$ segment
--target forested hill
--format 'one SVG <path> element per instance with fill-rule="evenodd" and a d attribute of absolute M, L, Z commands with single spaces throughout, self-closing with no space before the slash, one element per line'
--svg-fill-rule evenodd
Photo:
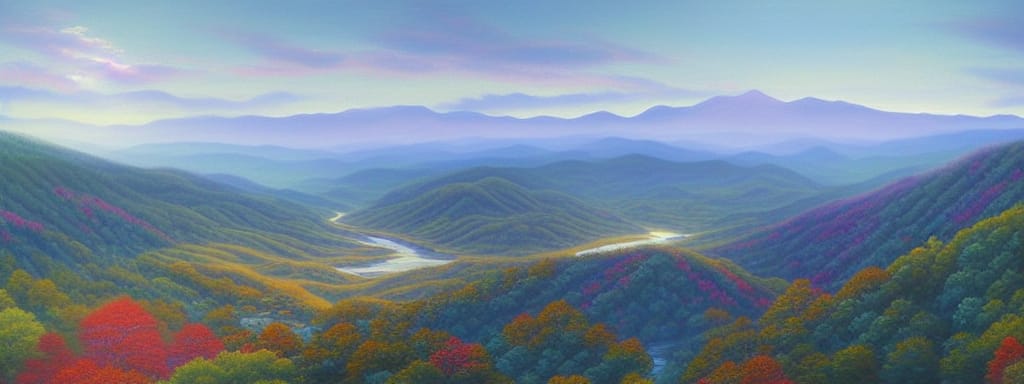
<path fill-rule="evenodd" d="M 868 267 L 858 272 L 833 296 L 812 288 L 808 280 L 797 280 L 765 313 L 757 323 L 739 322 L 720 328 L 689 367 L 682 382 L 731 383 L 738 366 L 754 361 L 765 367 L 775 367 L 774 378 L 788 377 L 798 383 L 1024 383 L 1024 349 L 1020 343 L 1024 336 L 1024 252 L 1024 206 L 1019 205 L 959 232 L 947 244 L 933 238 L 900 257 L 886 268 Z"/>
<path fill-rule="evenodd" d="M 362 226 L 405 234 L 451 249 L 469 253 L 522 255 L 544 251 L 570 247 L 609 236 L 643 232 L 643 230 L 608 212 L 591 207 L 565 194 L 549 191 L 532 191 L 502 178 L 489 177 L 471 182 L 445 184 L 405 199 L 388 199 L 382 203 L 346 216 L 346 221 Z"/>
<path fill-rule="evenodd" d="M 53 261 L 65 265 L 116 263 L 118 258 L 132 258 L 144 251 L 187 243 L 225 242 L 270 251 L 284 255 L 301 252 L 316 253 L 328 249 L 353 246 L 343 238 L 332 234 L 325 220 L 306 208 L 279 200 L 246 195 L 235 189 L 181 172 L 169 170 L 145 170 L 116 164 L 14 134 L 0 133 L 0 176 L 0 239 L 5 253 L 16 256 L 18 266 L 35 273 L 43 273 Z"/>
<path fill-rule="evenodd" d="M 703 331 L 737 316 L 758 317 L 786 284 L 781 280 L 759 278 L 726 261 L 708 258 L 693 252 L 676 248 L 654 247 L 612 252 L 574 259 L 546 260 L 526 268 L 498 271 L 451 294 L 435 296 L 417 307 L 418 324 L 434 329 L 444 329 L 458 336 L 492 346 L 499 367 L 511 367 L 506 374 L 520 377 L 565 365 L 570 366 L 573 355 L 560 352 L 532 350 L 524 357 L 524 351 L 500 342 L 505 322 L 530 323 L 522 314 L 536 315 L 550 302 L 562 300 L 582 311 L 590 321 L 603 324 L 610 330 L 623 337 L 637 337 L 646 344 L 672 344 L 671 351 L 695 351 L 702 341 Z"/>
<path fill-rule="evenodd" d="M 568 194 L 588 204 L 607 210 L 635 223 L 649 226 L 669 228 L 686 233 L 710 229 L 718 219 L 727 215 L 767 211 L 785 206 L 820 193 L 823 189 L 813 181 L 790 170 L 770 165 L 747 167 L 720 161 L 709 161 L 680 163 L 639 155 L 629 155 L 611 159 L 594 161 L 563 161 L 537 167 L 478 167 L 437 177 L 392 191 L 379 200 L 378 205 L 388 205 L 410 200 L 443 186 L 455 183 L 470 183 L 491 177 L 501 178 L 533 191 L 550 190 Z"/>
<path fill-rule="evenodd" d="M 948 241 L 957 232 L 985 218 L 993 216 L 1024 200 L 1024 141 L 982 150 L 932 172 L 903 179 L 871 193 L 831 203 L 708 252 L 732 259 L 755 274 L 788 278 L 810 278 L 814 284 L 828 288 L 836 288 L 858 271 L 868 266 L 884 266 L 932 236 Z"/>

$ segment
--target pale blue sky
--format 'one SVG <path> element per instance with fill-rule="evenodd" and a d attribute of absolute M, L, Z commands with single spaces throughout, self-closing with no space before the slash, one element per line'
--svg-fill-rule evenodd
<path fill-rule="evenodd" d="M 140 123 L 162 118 L 195 115 L 287 114 L 341 111 L 352 108 L 416 104 L 439 110 L 473 110 L 490 114 L 575 116 L 601 109 L 630 116 L 654 105 L 690 105 L 710 96 L 758 89 L 785 100 L 810 96 L 851 101 L 884 110 L 983 115 L 1024 112 L 1024 7 L 1013 1 L 662 1 L 603 2 L 585 1 L 154 1 L 0 1 L 0 115 L 24 118 L 60 118 L 95 123 Z"/>

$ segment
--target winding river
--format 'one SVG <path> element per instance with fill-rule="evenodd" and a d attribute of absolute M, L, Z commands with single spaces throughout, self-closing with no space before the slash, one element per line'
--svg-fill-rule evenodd
<path fill-rule="evenodd" d="M 406 243 L 396 239 L 390 239 L 354 233 L 362 238 L 357 238 L 358 242 L 367 246 L 392 250 L 392 257 L 386 260 L 358 266 L 334 268 L 339 271 L 364 277 L 375 277 L 388 274 L 408 271 L 421 268 L 443 265 L 455 261 L 455 256 L 443 254 L 412 244 Z M 345 215 L 339 211 L 330 221 L 335 223 Z"/>
<path fill-rule="evenodd" d="M 455 256 L 436 252 L 430 249 L 396 239 L 392 239 L 367 235 L 362 233 L 352 232 L 359 243 L 367 246 L 392 250 L 392 257 L 384 261 L 374 262 L 358 266 L 336 267 L 338 271 L 370 278 L 388 274 L 408 271 L 423 268 L 443 265 L 455 261 Z M 654 231 L 648 233 L 647 239 L 609 244 L 577 252 L 575 256 L 582 257 L 647 245 L 662 244 L 690 236 L 686 234 Z M 343 217 L 344 213 L 338 212 L 330 221 L 335 223 Z"/>
<path fill-rule="evenodd" d="M 621 250 L 636 247 L 649 245 L 662 244 L 688 237 L 688 234 L 681 234 L 669 232 L 653 231 L 648 233 L 648 238 L 640 240 L 616 243 L 606 245 L 598 247 L 592 248 L 577 252 L 575 256 L 580 257 L 584 257 L 597 254 Z"/>

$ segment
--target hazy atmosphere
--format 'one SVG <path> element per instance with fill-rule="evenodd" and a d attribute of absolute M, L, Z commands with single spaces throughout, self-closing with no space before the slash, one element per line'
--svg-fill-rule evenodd
<path fill-rule="evenodd" d="M 0 384 L 291 384 L 897 384 L 1024 384 L 1024 5 L 1019 1 L 498 1 L 0 1 Z"/>

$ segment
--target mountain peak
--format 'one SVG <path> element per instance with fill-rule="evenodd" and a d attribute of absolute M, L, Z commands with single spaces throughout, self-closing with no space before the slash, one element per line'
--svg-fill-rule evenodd
<path fill-rule="evenodd" d="M 779 102 L 781 101 L 768 95 L 756 89 L 752 89 L 740 95 L 731 97 L 734 99 L 755 102 Z"/>

